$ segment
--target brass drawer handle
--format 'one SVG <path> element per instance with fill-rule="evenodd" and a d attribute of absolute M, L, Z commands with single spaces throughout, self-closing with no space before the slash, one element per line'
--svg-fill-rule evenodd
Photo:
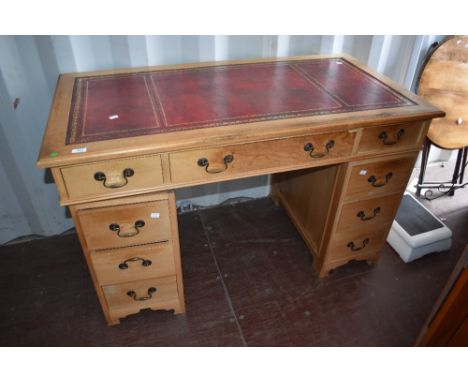
<path fill-rule="evenodd" d="M 380 212 L 381 210 L 380 206 L 373 209 L 373 215 L 371 216 L 366 216 L 365 212 L 363 211 L 362 210 L 357 213 L 357 217 L 361 219 L 359 220 L 365 221 L 374 219 Z"/>
<path fill-rule="evenodd" d="M 397 131 L 396 136 L 395 134 L 396 139 L 392 141 L 390 140 L 388 140 L 388 135 L 386 131 L 381 132 L 378 137 L 382 142 L 385 145 L 392 145 L 396 144 L 405 133 L 405 129 L 403 128 L 401 128 L 401 129 Z"/>
<path fill-rule="evenodd" d="M 206 172 L 212 174 L 220 173 L 228 169 L 228 164 L 233 162 L 234 158 L 233 155 L 229 154 L 223 158 L 224 168 L 214 168 L 210 169 L 209 166 L 210 166 L 209 161 L 207 158 L 202 158 L 198 159 L 197 163 L 199 167 L 204 167 Z"/>
<path fill-rule="evenodd" d="M 139 301 L 143 301 L 151 299 L 153 295 L 157 290 L 155 287 L 150 287 L 148 290 L 148 295 L 146 296 L 141 297 L 137 297 L 136 292 L 132 290 L 131 290 L 127 292 L 127 296 L 128 296 L 134 299 L 132 300 Z"/>
<path fill-rule="evenodd" d="M 350 242 L 346 245 L 353 251 L 359 251 L 365 248 L 366 246 L 369 242 L 370 241 L 369 238 L 365 238 L 362 242 L 362 246 L 360 247 L 355 247 L 357 246 L 353 243 L 355 242 Z"/>
<path fill-rule="evenodd" d="M 309 152 L 309 156 L 313 158 L 321 158 L 327 155 L 334 146 L 335 145 L 335 141 L 333 140 L 329 140 L 325 145 L 326 152 L 322 152 L 314 154 L 313 155 L 314 148 L 313 144 L 309 142 L 304 145 L 304 151 Z"/>
<path fill-rule="evenodd" d="M 368 182 L 372 184 L 373 187 L 382 187 L 386 185 L 392 177 L 394 173 L 390 172 L 386 174 L 383 181 L 379 183 L 378 181 L 377 183 L 377 178 L 373 175 L 368 178 Z"/>
<path fill-rule="evenodd" d="M 122 173 L 122 177 L 119 177 L 117 180 L 113 179 L 113 181 L 108 181 L 106 176 L 104 172 L 96 172 L 94 175 L 94 179 L 97 181 L 101 181 L 103 182 L 103 186 L 107 188 L 120 188 L 125 186 L 128 182 L 128 178 L 133 176 L 134 174 L 134 170 L 130 168 L 125 168 Z"/>
<path fill-rule="evenodd" d="M 133 257 L 126 260 L 118 265 L 119 269 L 123 270 L 128 269 L 128 262 L 133 262 L 140 261 L 143 263 L 141 264 L 143 267 L 147 267 L 152 265 L 152 261 L 148 259 L 145 259 L 137 257 Z"/>
<path fill-rule="evenodd" d="M 145 222 L 142 220 L 139 220 L 135 221 L 134 226 L 133 225 L 134 230 L 129 232 L 125 232 L 121 233 L 121 229 L 119 224 L 115 223 L 110 224 L 109 227 L 110 230 L 116 232 L 118 236 L 122 238 L 126 238 L 135 236 L 140 232 L 139 229 L 145 226 Z"/>

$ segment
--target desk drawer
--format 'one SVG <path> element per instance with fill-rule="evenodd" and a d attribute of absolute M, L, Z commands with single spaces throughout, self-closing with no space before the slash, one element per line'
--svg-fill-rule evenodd
<path fill-rule="evenodd" d="M 165 276 L 170 276 L 176 274 L 173 249 L 172 243 L 165 243 L 163 244 L 146 245 L 127 248 L 93 252 L 91 254 L 91 258 L 98 281 L 100 285 L 116 284 L 143 279 L 155 278 Z"/>
<path fill-rule="evenodd" d="M 296 167 L 311 167 L 317 163 L 326 163 L 351 154 L 356 133 L 346 131 L 326 134 L 306 136 L 260 142 L 255 143 L 194 150 L 170 154 L 171 179 L 173 183 L 181 183 L 214 180 L 247 173 L 255 174 L 267 170 L 274 172 Z"/>
<path fill-rule="evenodd" d="M 106 249 L 166 241 L 171 238 L 171 233 L 169 211 L 167 199 L 160 201 L 156 201 L 132 204 L 127 204 L 98 208 L 87 209 L 78 211 L 77 218 L 79 221 L 87 247 L 91 250 Z"/>
<path fill-rule="evenodd" d="M 149 189 L 163 184 L 163 177 L 162 172 L 161 159 L 159 155 L 152 155 L 133 158 L 128 158 L 98 162 L 61 168 L 61 173 L 69 199 L 77 198 L 76 199 L 94 196 L 110 195 L 115 195 L 143 189 Z"/>
<path fill-rule="evenodd" d="M 386 158 L 378 161 L 368 162 L 361 162 L 357 163 L 352 166 L 351 172 L 346 193 L 346 199 L 365 198 L 403 191 L 407 184 L 412 171 L 416 155 L 395 159 L 390 159 Z"/>
<path fill-rule="evenodd" d="M 124 315 L 130 312 L 136 312 L 144 308 L 159 309 L 179 305 L 179 295 L 175 276 L 162 278 L 150 279 L 119 284 L 103 286 L 102 288 L 111 314 L 122 312 Z"/>
<path fill-rule="evenodd" d="M 399 151 L 406 148 L 418 148 L 422 139 L 422 135 L 424 131 L 424 124 L 420 122 L 416 122 L 412 123 L 395 125 L 389 125 L 380 127 L 364 128 L 358 149 L 358 153 L 390 151 Z"/>
<path fill-rule="evenodd" d="M 401 198 L 401 193 L 392 195 L 364 200 L 360 200 L 356 202 L 347 203 L 343 205 L 336 230 L 336 236 L 340 236 L 361 233 L 371 232 L 379 228 L 385 228 L 390 226 L 393 220 Z"/>
<path fill-rule="evenodd" d="M 360 259 L 374 255 L 379 251 L 388 233 L 388 228 L 383 229 L 373 230 L 369 232 L 361 233 L 355 233 L 347 235 L 342 235 L 339 237 L 335 236 L 332 238 L 330 246 L 328 250 L 327 261 L 332 262 L 336 260 L 349 259 Z"/>

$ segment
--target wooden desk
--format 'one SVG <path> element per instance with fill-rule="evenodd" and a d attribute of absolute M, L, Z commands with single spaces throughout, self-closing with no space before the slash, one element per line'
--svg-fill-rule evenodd
<path fill-rule="evenodd" d="M 432 118 L 444 116 L 442 112 L 383 76 L 372 71 L 350 57 L 315 57 L 305 56 L 282 59 L 208 63 L 68 74 L 60 75 L 38 162 L 38 167 L 51 168 L 60 196 L 60 204 L 70 208 L 101 305 L 109 325 L 119 323 L 119 319 L 145 308 L 174 309 L 175 313 L 185 312 L 174 189 L 189 186 L 273 173 L 273 197 L 283 205 L 311 250 L 316 271 L 322 276 L 353 259 L 376 262 Z"/>

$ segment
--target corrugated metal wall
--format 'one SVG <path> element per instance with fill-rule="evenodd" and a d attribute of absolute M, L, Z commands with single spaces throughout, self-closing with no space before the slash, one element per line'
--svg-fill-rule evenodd
<path fill-rule="evenodd" d="M 54 184 L 46 184 L 44 171 L 37 169 L 35 165 L 58 74 L 66 72 L 204 61 L 266 57 L 278 57 L 292 55 L 347 52 L 410 89 L 417 69 L 431 43 L 443 36 L 17 36 L 0 36 L 0 243 L 28 234 L 51 235 L 62 232 L 73 225 L 71 219 L 65 216 L 65 209 L 58 206 L 58 196 Z M 268 176 L 185 189 L 177 191 L 178 202 L 205 205 L 217 204 L 229 198 L 242 196 L 253 197 L 265 196 L 269 193 Z"/>

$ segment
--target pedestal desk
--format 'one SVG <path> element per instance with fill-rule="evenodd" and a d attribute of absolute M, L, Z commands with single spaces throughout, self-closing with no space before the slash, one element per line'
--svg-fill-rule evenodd
<path fill-rule="evenodd" d="M 418 153 L 432 118 L 444 116 L 443 112 L 348 56 L 303 56 L 289 58 L 192 64 L 66 74 L 59 77 L 38 162 L 40 168 L 50 168 L 60 195 L 60 203 L 70 209 L 97 294 L 108 324 L 118 324 L 120 319 L 143 309 L 173 309 L 175 313 L 185 312 L 183 282 L 174 189 L 272 173 L 272 198 L 282 204 L 310 249 L 315 269 L 321 276 L 351 260 L 375 262 L 389 230 Z"/>

